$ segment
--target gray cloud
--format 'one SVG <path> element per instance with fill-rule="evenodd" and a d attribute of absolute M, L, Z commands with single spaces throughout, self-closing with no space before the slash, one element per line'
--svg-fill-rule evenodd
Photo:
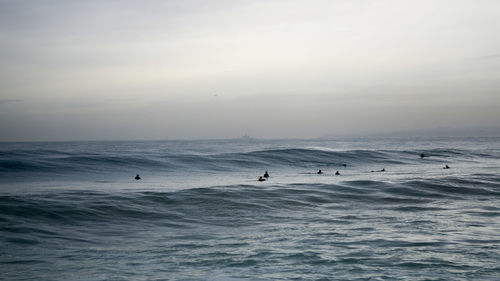
<path fill-rule="evenodd" d="M 300 0 L 240 1 L 133 1 L 0 1 L 0 104 L 11 104 L 19 102 L 19 106 L 2 106 L 0 130 L 12 139 L 94 139 L 201 138 L 234 137 L 247 133 L 257 137 L 312 137 L 338 132 L 383 131 L 426 128 L 436 126 L 474 126 L 500 123 L 500 117 L 496 112 L 500 105 L 500 70 L 497 64 L 500 27 L 500 1 L 486 0 L 476 3 L 463 0 L 425 1 L 304 1 Z"/>
<path fill-rule="evenodd" d="M 23 102 L 23 100 L 21 99 L 0 99 L 0 105 L 2 104 L 17 103 Z"/>
<path fill-rule="evenodd" d="M 495 53 L 497 54 L 492 54 L 480 57 L 480 59 L 499 59 L 500 57 L 500 53 Z"/>

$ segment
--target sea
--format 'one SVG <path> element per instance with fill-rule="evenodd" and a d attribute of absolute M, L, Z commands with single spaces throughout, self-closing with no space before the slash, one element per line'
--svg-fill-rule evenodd
<path fill-rule="evenodd" d="M 324 280 L 500 280 L 500 137 L 402 137 L 398 138 L 376 138 L 289 140 L 265 140 L 248 138 L 221 140 L 51 142 L 0 143 L 0 280 Z M 270 176 L 266 181 L 257 181 L 267 171 Z"/>

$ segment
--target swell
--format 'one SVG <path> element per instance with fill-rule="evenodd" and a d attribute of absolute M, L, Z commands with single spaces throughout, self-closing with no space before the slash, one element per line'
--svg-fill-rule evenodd
<path fill-rule="evenodd" d="M 125 224 L 133 222 L 147 223 L 160 223 L 177 227 L 188 227 L 192 224 L 232 225 L 258 223 L 278 213 L 297 212 L 317 212 L 324 208 L 329 209 L 389 208 L 399 211 L 423 211 L 438 210 L 443 207 L 437 203 L 444 200 L 455 200 L 488 199 L 500 197 L 500 187 L 492 185 L 487 181 L 471 179 L 447 178 L 448 179 L 415 180 L 396 183 L 370 180 L 347 181 L 336 184 L 308 183 L 278 185 L 265 187 L 250 185 L 227 186 L 189 189 L 173 192 L 154 191 L 132 192 L 99 192 L 67 191 L 15 196 L 0 196 L 0 225 L 3 231 L 21 231 L 9 229 L 6 227 L 19 221 L 46 222 L 52 224 L 75 225 L 98 222 Z M 483 212 L 498 212 L 498 210 L 485 210 Z M 27 226 L 23 231 L 30 231 Z"/>
<path fill-rule="evenodd" d="M 296 168 L 324 166 L 332 167 L 353 166 L 376 164 L 386 165 L 395 164 L 400 165 L 420 163 L 419 155 L 422 151 L 374 150 L 355 150 L 335 151 L 323 149 L 287 148 L 289 149 L 273 149 L 259 150 L 248 152 L 207 154 L 140 151 L 122 153 L 116 152 L 73 152 L 54 150 L 22 150 L 0 151 L 0 173 L 33 173 L 52 174 L 93 173 L 129 171 L 140 169 L 146 170 L 177 171 L 181 170 L 216 171 L 240 171 L 251 168 L 272 167 L 283 167 Z M 484 158 L 497 156 L 491 153 L 459 150 L 439 150 L 424 151 L 430 161 L 441 162 L 451 158 L 475 159 L 479 157 Z"/>

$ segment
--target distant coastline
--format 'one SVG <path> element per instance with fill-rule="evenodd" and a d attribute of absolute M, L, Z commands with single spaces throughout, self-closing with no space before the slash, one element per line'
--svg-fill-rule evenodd
<path fill-rule="evenodd" d="M 477 137 L 500 137 L 500 127 L 486 127 L 464 128 L 440 127 L 436 127 L 437 128 L 399 130 L 380 132 L 370 132 L 348 133 L 334 133 L 321 136 L 320 139 L 347 138 L 419 138 L 429 138 L 452 137 L 458 138 Z"/>

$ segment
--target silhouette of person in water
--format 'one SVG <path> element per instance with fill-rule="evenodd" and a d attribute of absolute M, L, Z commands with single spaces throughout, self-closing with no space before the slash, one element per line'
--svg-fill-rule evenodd
<path fill-rule="evenodd" d="M 335 175 L 340 175 L 339 171 L 336 171 Z"/>
<path fill-rule="evenodd" d="M 264 179 L 261 175 L 258 180 L 259 181 L 264 181 L 267 179 Z"/>
<path fill-rule="evenodd" d="M 420 153 L 420 157 L 423 158 L 426 156 L 422 153 L 421 155 Z"/>
<path fill-rule="evenodd" d="M 446 165 L 442 168 L 444 169 L 448 169 L 451 168 L 447 165 Z"/>
<path fill-rule="evenodd" d="M 265 171 L 264 177 L 266 178 L 270 178 L 269 177 L 268 171 Z"/>
<path fill-rule="evenodd" d="M 136 173 L 135 180 L 140 180 L 141 178 L 138 173 L 137 175 Z"/>
<path fill-rule="evenodd" d="M 320 170 L 316 173 L 318 174 L 322 174 L 322 171 Z"/>

